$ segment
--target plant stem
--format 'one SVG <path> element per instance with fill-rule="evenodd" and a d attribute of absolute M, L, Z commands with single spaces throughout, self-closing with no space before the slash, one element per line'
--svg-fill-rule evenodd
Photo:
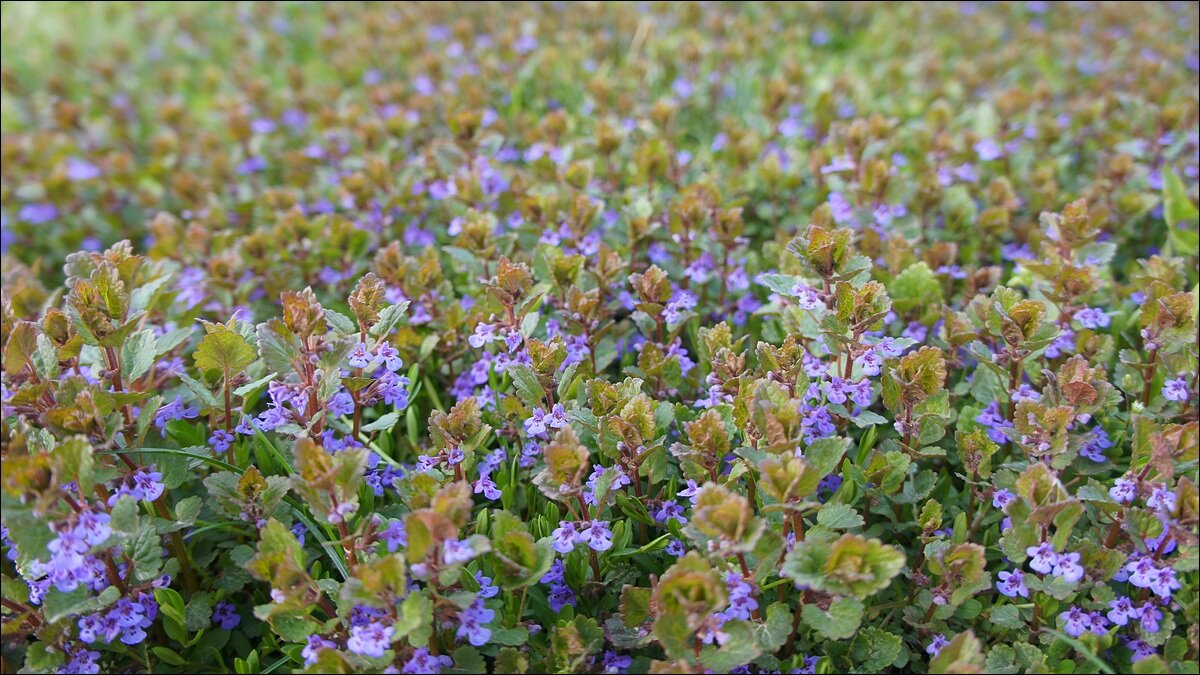
<path fill-rule="evenodd" d="M 194 570 L 191 565 L 186 546 L 179 531 L 173 531 L 171 535 L 171 547 L 175 556 L 179 563 L 186 588 L 193 594 L 198 590 L 198 581 Z M 169 521 L 174 521 L 175 517 L 171 513 L 166 504 L 165 497 L 160 496 L 154 503 L 161 517 Z"/>

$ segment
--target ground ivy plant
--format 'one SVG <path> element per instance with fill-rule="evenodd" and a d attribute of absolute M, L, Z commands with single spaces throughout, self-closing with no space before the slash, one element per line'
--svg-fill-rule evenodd
<path fill-rule="evenodd" d="M 471 673 L 1192 672 L 1200 650 L 1198 306 L 1198 15 L 1195 3 L 1125 5 L 1031 2 L 886 5 L 623 3 L 481 5 L 251 3 L 4 5 L 1 348 L 2 672 Z"/>

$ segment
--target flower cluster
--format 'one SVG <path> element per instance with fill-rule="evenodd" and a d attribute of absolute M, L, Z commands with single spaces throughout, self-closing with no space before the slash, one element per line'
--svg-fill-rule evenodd
<path fill-rule="evenodd" d="M 1197 389 L 1199 111 L 1196 3 L 963 3 L 947 4 L 428 3 L 244 3 L 139 7 L 64 2 L 30 11 L 4 3 L 0 427 L 4 672 L 81 672 L 1188 672 L 1198 656 L 1200 394 Z"/>

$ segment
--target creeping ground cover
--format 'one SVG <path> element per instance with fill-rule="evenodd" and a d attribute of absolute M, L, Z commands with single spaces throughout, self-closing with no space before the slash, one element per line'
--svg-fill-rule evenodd
<path fill-rule="evenodd" d="M 0 417 L 3 543 L 0 671 L 92 673 L 1193 672 L 1200 651 L 1197 337 L 1199 36 L 1197 3 L 37 3 L 2 5 Z"/>

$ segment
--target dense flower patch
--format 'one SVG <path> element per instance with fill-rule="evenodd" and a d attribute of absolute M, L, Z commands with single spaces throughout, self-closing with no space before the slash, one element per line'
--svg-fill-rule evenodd
<path fill-rule="evenodd" d="M 4 8 L 2 215 L 3 664 L 5 672 L 868 672 L 1187 672 L 1199 655 L 1197 344 L 1197 5 L 1026 3 L 945 5 L 659 4 L 210 4 Z M 47 39 L 47 21 L 72 28 L 68 42 Z"/>

